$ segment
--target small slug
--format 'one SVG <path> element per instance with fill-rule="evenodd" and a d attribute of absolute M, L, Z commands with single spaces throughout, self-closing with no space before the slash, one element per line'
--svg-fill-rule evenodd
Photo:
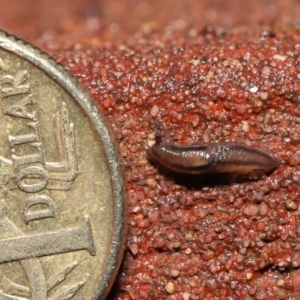
<path fill-rule="evenodd" d="M 149 152 L 152 157 L 168 168 L 181 173 L 199 174 L 208 173 L 227 173 L 250 174 L 257 171 L 257 175 L 260 174 L 268 173 L 279 167 L 280 164 L 279 160 L 261 151 L 245 145 L 231 142 L 222 142 L 202 145 L 188 146 L 180 146 L 164 143 L 163 143 L 160 135 L 156 135 L 156 143 L 150 148 Z"/>

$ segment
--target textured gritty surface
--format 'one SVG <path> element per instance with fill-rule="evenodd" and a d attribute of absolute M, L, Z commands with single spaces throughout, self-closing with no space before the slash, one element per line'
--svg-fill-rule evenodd
<path fill-rule="evenodd" d="M 300 29 L 296 11 L 300 9 L 299 1 L 196 1 L 133 1 L 73 1 L 62 1 L 57 8 L 49 1 L 40 1 L 38 6 L 27 0 L 17 7 L 11 2 L 1 0 L 0 21 L 1 27 L 30 41 L 55 57 L 76 77 L 91 94 L 113 130 L 117 141 L 127 186 L 128 227 L 127 248 L 119 274 L 109 299 L 299 299 L 300 287 L 300 182 L 300 69 Z M 153 144 L 155 132 L 161 132 L 165 141 L 182 145 L 200 144 L 221 141 L 236 141 L 262 150 L 280 159 L 284 164 L 272 174 L 254 182 L 226 176 L 184 176 L 173 173 L 150 161 L 146 149 Z"/>

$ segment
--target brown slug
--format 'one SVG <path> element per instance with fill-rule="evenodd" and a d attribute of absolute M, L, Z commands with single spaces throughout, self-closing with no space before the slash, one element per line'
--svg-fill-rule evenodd
<path fill-rule="evenodd" d="M 213 173 L 226 173 L 249 174 L 258 171 L 258 174 L 263 174 L 268 173 L 279 167 L 281 161 L 257 149 L 244 145 L 232 142 L 222 142 L 202 145 L 186 146 L 181 146 L 164 143 L 163 144 L 161 136 L 157 134 L 156 137 L 156 142 L 149 150 L 150 155 L 164 166 L 177 172 L 194 174 Z"/>

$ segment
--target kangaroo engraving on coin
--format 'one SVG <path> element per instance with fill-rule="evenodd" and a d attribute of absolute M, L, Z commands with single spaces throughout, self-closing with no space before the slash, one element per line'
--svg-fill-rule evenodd
<path fill-rule="evenodd" d="M 22 300 L 102 299 L 107 295 L 119 265 L 123 249 L 125 214 L 123 195 L 123 183 L 113 140 L 107 126 L 89 96 L 75 82 L 64 69 L 46 55 L 26 43 L 0 31 L 0 219 L 0 299 Z"/>

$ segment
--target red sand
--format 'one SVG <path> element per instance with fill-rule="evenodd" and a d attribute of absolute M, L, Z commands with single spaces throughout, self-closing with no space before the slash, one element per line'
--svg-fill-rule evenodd
<path fill-rule="evenodd" d="M 299 1 L 293 1 L 128 1 L 60 1 L 60 5 L 53 5 L 53 1 L 25 1 L 16 4 L 12 1 L 0 1 L 0 27 L 26 39 L 58 59 L 83 85 L 92 95 L 99 108 L 107 118 L 117 140 L 127 186 L 128 224 L 127 248 L 119 274 L 109 299 L 299 299 L 300 285 L 300 198 L 300 151 L 300 36 Z M 175 174 L 150 161 L 146 149 L 153 144 L 155 132 L 161 132 L 165 141 L 182 145 L 191 145 L 222 141 L 234 141 L 258 148 L 282 160 L 284 164 L 272 174 L 258 181 L 240 181 L 224 175 L 187 176 Z"/>

